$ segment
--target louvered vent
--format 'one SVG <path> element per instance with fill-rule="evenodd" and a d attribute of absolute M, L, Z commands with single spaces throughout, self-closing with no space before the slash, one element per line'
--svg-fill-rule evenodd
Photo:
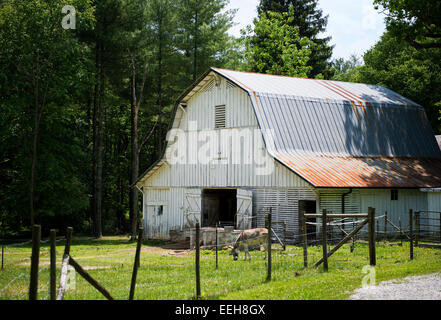
<path fill-rule="evenodd" d="M 204 88 L 202 92 L 206 92 L 210 91 L 214 88 L 215 82 L 214 84 L 214 80 L 210 82 L 204 87 Z"/>
<path fill-rule="evenodd" d="M 226 88 L 228 89 L 232 89 L 236 86 L 234 84 L 229 81 L 227 81 L 226 84 Z"/>
<path fill-rule="evenodd" d="M 225 105 L 215 106 L 215 127 L 216 129 L 225 128 L 226 126 L 226 110 Z"/>

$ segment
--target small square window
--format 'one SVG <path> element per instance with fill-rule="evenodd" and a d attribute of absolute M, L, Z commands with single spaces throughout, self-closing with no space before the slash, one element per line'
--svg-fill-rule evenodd
<path fill-rule="evenodd" d="M 397 201 L 398 199 L 398 190 L 391 190 L 391 200 L 393 201 Z"/>
<path fill-rule="evenodd" d="M 163 208 L 164 206 L 162 205 L 158 205 L 160 206 L 156 206 L 156 209 L 155 207 L 157 215 L 159 216 L 163 215 Z"/>

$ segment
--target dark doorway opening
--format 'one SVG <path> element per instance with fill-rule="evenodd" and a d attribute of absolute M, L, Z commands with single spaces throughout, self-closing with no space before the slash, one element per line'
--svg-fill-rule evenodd
<path fill-rule="evenodd" d="M 218 222 L 221 227 L 228 226 L 234 226 L 235 216 L 237 208 L 237 189 L 204 189 L 202 195 L 202 227 L 215 227 Z"/>
<path fill-rule="evenodd" d="M 303 210 L 303 212 L 308 213 L 317 213 L 316 210 L 316 201 L 299 200 L 299 215 Z M 306 225 L 307 233 L 307 239 L 310 240 L 316 240 L 316 226 L 314 225 L 308 224 Z M 299 221 L 299 233 L 301 236 L 302 232 L 301 227 L 303 221 Z M 316 223 L 316 219 L 312 219 L 308 219 L 307 221 L 309 222 Z"/>

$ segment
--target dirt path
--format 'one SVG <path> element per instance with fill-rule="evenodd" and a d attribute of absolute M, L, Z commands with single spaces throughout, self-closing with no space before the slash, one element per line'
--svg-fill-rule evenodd
<path fill-rule="evenodd" d="M 441 300 L 441 273 L 428 275 L 408 277 L 403 279 L 387 281 L 379 283 L 377 286 L 369 286 L 355 290 L 353 295 L 349 298 L 352 300 Z"/>

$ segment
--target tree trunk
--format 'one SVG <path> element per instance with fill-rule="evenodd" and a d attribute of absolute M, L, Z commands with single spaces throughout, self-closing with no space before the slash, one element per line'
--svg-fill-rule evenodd
<path fill-rule="evenodd" d="M 94 139 L 94 182 L 93 195 L 94 199 L 93 204 L 93 209 L 94 235 L 97 239 L 102 237 L 102 177 L 103 161 L 103 122 L 104 88 L 104 82 L 103 61 L 102 57 L 103 51 L 102 44 L 97 44 L 98 54 L 98 60 L 99 84 L 99 92 L 94 107 L 94 132 L 95 130 Z"/>
<path fill-rule="evenodd" d="M 198 45 L 198 13 L 196 10 L 195 15 L 195 21 L 194 46 L 193 69 L 193 81 L 194 83 L 197 79 L 197 69 L 198 57 L 197 53 Z"/>
<path fill-rule="evenodd" d="M 135 183 L 138 177 L 139 173 L 139 165 L 138 142 L 138 111 L 139 111 L 136 98 L 136 73 L 134 63 L 132 59 L 132 71 L 131 92 L 132 96 L 131 103 L 131 186 Z M 130 189 L 129 199 L 130 203 L 129 208 L 130 208 L 131 224 L 130 230 L 131 234 L 131 241 L 134 241 L 136 238 L 136 234 L 138 222 L 138 190 L 135 186 Z"/>
<path fill-rule="evenodd" d="M 129 203 L 131 222 L 130 230 L 131 234 L 131 240 L 135 241 L 138 227 L 138 217 L 139 213 L 138 200 L 138 189 L 134 185 L 138 178 L 139 174 L 139 146 L 138 123 L 138 117 L 140 106 L 142 102 L 145 83 L 147 75 L 148 65 L 148 61 L 147 56 L 145 61 L 143 78 L 140 89 L 139 100 L 137 98 L 136 72 L 134 59 L 131 55 L 131 133 L 131 178 L 130 176 L 131 183 L 131 187 L 129 195 Z"/>
<path fill-rule="evenodd" d="M 40 121 L 39 96 L 39 80 L 35 78 L 34 91 L 34 126 L 33 135 L 32 154 L 32 158 L 30 178 L 30 192 L 29 196 L 30 202 L 30 208 L 31 228 L 35 223 L 35 209 L 34 205 L 35 187 L 35 180 L 37 159 L 38 145 L 39 125 Z"/>

